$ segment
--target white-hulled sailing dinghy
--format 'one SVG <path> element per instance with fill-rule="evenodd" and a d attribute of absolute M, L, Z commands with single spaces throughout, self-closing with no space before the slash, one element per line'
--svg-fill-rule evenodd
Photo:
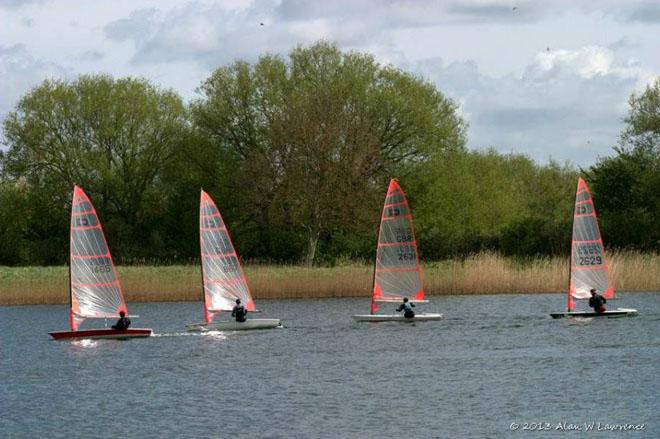
<path fill-rule="evenodd" d="M 145 328 L 131 328 L 124 330 L 117 330 L 109 328 L 89 329 L 79 329 L 85 319 L 109 319 L 113 322 L 118 319 L 121 311 L 128 312 L 117 273 L 98 217 L 94 207 L 88 197 L 80 187 L 74 186 L 70 227 L 70 311 L 69 322 L 71 331 L 55 331 L 48 334 L 56 340 L 71 339 L 100 339 L 104 338 L 115 339 L 142 338 L 152 336 L 152 330 Z"/>
<path fill-rule="evenodd" d="M 410 319 L 403 317 L 403 313 L 385 314 L 377 314 L 379 307 L 376 302 L 389 302 L 393 307 L 401 303 L 404 297 L 408 297 L 410 301 L 414 303 L 425 302 L 419 261 L 411 211 L 406 197 L 402 189 L 396 180 L 392 178 L 390 182 L 381 217 L 374 274 L 370 314 L 352 315 L 353 319 L 360 322 L 411 322 L 437 320 L 442 319 L 442 314 L 432 313 L 415 313 L 415 317 Z"/>
<path fill-rule="evenodd" d="M 585 181 L 579 177 L 576 193 L 573 220 L 571 259 L 567 305 L 567 312 L 550 313 L 553 318 L 572 317 L 620 317 L 637 315 L 637 309 L 620 308 L 599 313 L 591 310 L 585 311 L 574 311 L 575 304 L 574 300 L 587 299 L 591 297 L 590 291 L 593 287 L 608 300 L 614 298 L 614 291 L 598 225 L 597 216 L 589 189 Z"/>
<path fill-rule="evenodd" d="M 280 319 L 257 319 L 249 318 L 244 322 L 238 322 L 234 320 L 220 321 L 214 321 L 214 317 L 223 311 L 232 311 L 235 304 L 236 299 L 240 299 L 244 307 L 250 312 L 255 312 L 255 303 L 251 296 L 242 268 L 223 219 L 216 205 L 210 196 L 202 190 L 200 197 L 200 220 L 199 224 L 200 244 L 204 298 L 204 316 L 205 322 L 188 325 L 189 331 L 228 331 L 275 328 L 281 326 Z"/>

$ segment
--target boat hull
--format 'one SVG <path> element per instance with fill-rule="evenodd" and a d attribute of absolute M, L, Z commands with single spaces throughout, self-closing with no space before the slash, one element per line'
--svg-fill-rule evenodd
<path fill-rule="evenodd" d="M 188 330 L 194 332 L 219 331 L 230 331 L 249 330 L 270 329 L 280 327 L 282 326 L 280 319 L 249 319 L 244 322 L 229 321 L 215 322 L 209 324 L 203 323 L 188 325 Z"/>
<path fill-rule="evenodd" d="M 401 314 L 391 314 L 387 315 L 383 314 L 374 314 L 354 315 L 352 316 L 355 321 L 362 322 L 399 322 L 412 323 L 420 321 L 433 321 L 442 319 L 442 314 L 434 313 L 419 313 L 413 318 L 406 318 Z"/>
<path fill-rule="evenodd" d="M 638 311 L 634 309 L 620 308 L 613 310 L 608 310 L 602 313 L 598 313 L 591 311 L 583 311 L 561 312 L 553 313 L 549 314 L 554 318 L 573 317 L 619 317 L 634 316 L 638 315 Z"/>
<path fill-rule="evenodd" d="M 152 335 L 152 330 L 147 328 L 136 328 L 124 330 L 117 330 L 109 328 L 104 328 L 100 329 L 92 329 L 72 331 L 58 331 L 50 332 L 49 334 L 54 340 L 79 339 L 118 339 L 141 338 L 145 338 Z"/>

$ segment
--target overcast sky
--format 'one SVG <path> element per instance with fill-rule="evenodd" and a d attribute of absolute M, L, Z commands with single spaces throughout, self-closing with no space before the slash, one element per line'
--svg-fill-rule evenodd
<path fill-rule="evenodd" d="M 588 167 L 600 157 L 611 155 L 628 109 L 627 99 L 660 75 L 660 0 L 547 0 L 543 1 L 455 0 L 440 1 L 422 0 L 266 0 L 262 1 L 84 0 L 0 0 L 0 117 L 6 116 L 23 94 L 46 78 L 74 79 L 82 73 L 108 73 L 114 76 L 141 76 L 181 94 L 187 101 L 196 97 L 195 89 L 214 69 L 238 59 L 252 61 L 265 52 L 286 55 L 293 47 L 323 39 L 336 43 L 341 49 L 369 52 L 381 63 L 389 63 L 432 81 L 445 94 L 457 102 L 468 125 L 468 145 L 472 148 L 494 148 L 501 152 L 523 153 L 544 164 L 550 159 Z"/>

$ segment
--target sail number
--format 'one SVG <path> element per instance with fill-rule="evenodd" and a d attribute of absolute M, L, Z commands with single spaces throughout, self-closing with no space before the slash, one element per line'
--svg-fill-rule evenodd
<path fill-rule="evenodd" d="M 395 231 L 396 237 L 396 241 L 399 242 L 409 242 L 413 240 L 412 234 L 410 229 L 408 228 L 396 228 Z"/>
<path fill-rule="evenodd" d="M 93 273 L 107 273 L 111 272 L 111 267 L 108 265 L 94 265 L 91 267 Z"/>
<path fill-rule="evenodd" d="M 416 255 L 415 248 L 412 246 L 401 246 L 398 250 L 398 260 L 401 261 L 409 261 L 416 260 Z"/>
<path fill-rule="evenodd" d="M 600 245 L 596 244 L 584 244 L 576 246 L 576 251 L 578 255 L 600 255 L 601 253 L 601 249 Z"/>
<path fill-rule="evenodd" d="M 580 266 L 601 265 L 603 264 L 601 256 L 587 256 L 585 257 L 578 257 L 578 265 Z"/>
<path fill-rule="evenodd" d="M 89 226 L 89 221 L 87 217 L 76 217 L 74 222 L 76 227 L 85 226 Z"/>
<path fill-rule="evenodd" d="M 203 227 L 208 228 L 215 228 L 220 227 L 220 223 L 219 218 L 207 218 L 203 219 Z"/>
<path fill-rule="evenodd" d="M 590 213 L 591 209 L 590 210 L 590 205 L 586 204 L 576 205 L 576 213 L 579 214 L 585 214 Z"/>
<path fill-rule="evenodd" d="M 388 207 L 387 210 L 387 216 L 397 216 L 401 215 L 401 209 L 398 207 Z"/>

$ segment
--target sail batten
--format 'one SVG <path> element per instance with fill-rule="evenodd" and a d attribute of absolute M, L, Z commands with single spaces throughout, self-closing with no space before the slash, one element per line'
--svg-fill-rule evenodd
<path fill-rule="evenodd" d="M 586 299 L 590 297 L 590 290 L 594 288 L 607 299 L 611 299 L 614 295 L 603 244 L 598 225 L 597 216 L 592 197 L 586 182 L 582 178 L 578 178 L 574 208 L 571 253 L 571 265 L 568 295 L 568 310 L 572 311 L 574 307 L 574 299 Z"/>
<path fill-rule="evenodd" d="M 117 274 L 97 213 L 88 197 L 80 187 L 75 186 L 73 195 L 70 230 L 70 289 L 71 303 L 70 324 L 71 330 L 77 330 L 86 318 L 116 318 L 121 310 L 127 313 L 127 309 Z"/>
<path fill-rule="evenodd" d="M 100 254 L 94 255 L 81 255 L 71 254 L 71 259 L 87 260 L 94 259 L 107 258 L 111 256 L 109 252 L 107 253 Z"/>
<path fill-rule="evenodd" d="M 406 214 L 408 215 L 399 215 L 395 217 L 384 217 L 383 216 L 382 221 L 396 221 L 400 219 L 407 219 L 411 220 L 412 219 L 412 215 L 410 214 Z"/>
<path fill-rule="evenodd" d="M 377 313 L 378 308 L 377 301 L 398 301 L 406 297 L 415 300 L 424 300 L 424 295 L 417 246 L 413 224 L 413 218 L 406 196 L 396 180 L 391 179 L 383 206 L 380 224 L 374 273 L 374 279 L 371 306 L 371 314 Z"/>
<path fill-rule="evenodd" d="M 72 285 L 77 286 L 90 286 L 95 287 L 110 286 L 119 285 L 119 281 L 114 281 L 112 282 L 72 282 Z"/>
<path fill-rule="evenodd" d="M 395 272 L 418 272 L 422 271 L 418 268 L 376 268 L 375 272 L 386 272 L 384 273 L 390 272 L 394 273 Z"/>
<path fill-rule="evenodd" d="M 380 243 L 379 242 L 378 247 L 396 247 L 400 245 L 400 243 Z M 411 241 L 410 244 L 416 245 L 416 243 L 415 241 Z"/>
<path fill-rule="evenodd" d="M 254 311 L 255 307 L 239 259 L 219 210 L 210 196 L 202 190 L 200 196 L 200 221 L 199 225 L 200 245 L 200 252 L 202 264 L 202 276 L 204 295 L 204 316 L 207 323 L 211 323 L 216 312 L 233 310 L 236 299 L 240 299 L 242 303 L 248 311 Z"/>
<path fill-rule="evenodd" d="M 237 257 L 237 256 L 236 252 L 232 252 L 230 253 L 215 253 L 217 254 L 211 253 L 201 253 L 201 256 L 205 258 L 209 258 L 224 259 L 232 257 Z"/>

